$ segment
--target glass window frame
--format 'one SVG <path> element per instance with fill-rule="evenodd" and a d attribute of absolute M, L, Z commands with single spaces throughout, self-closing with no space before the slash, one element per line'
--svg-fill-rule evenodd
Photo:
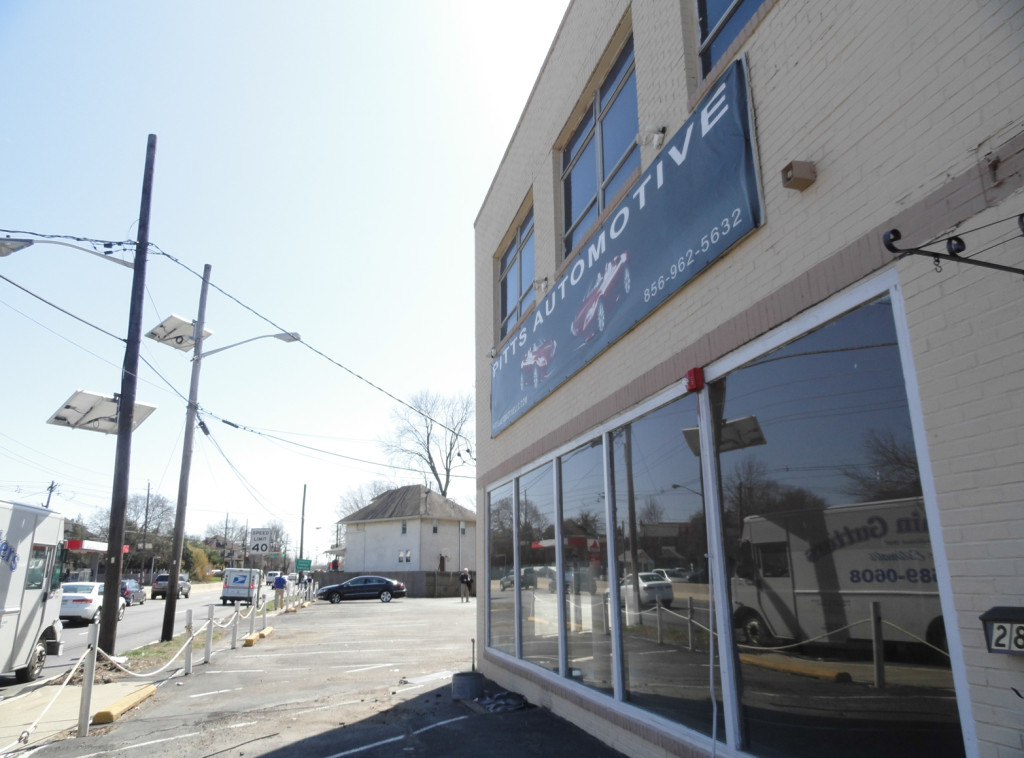
<path fill-rule="evenodd" d="M 708 5 L 714 0 L 695 0 L 695 6 L 699 37 L 698 56 L 701 80 L 708 77 L 714 70 L 733 41 L 741 35 L 755 14 L 767 0 L 732 0 L 712 25 L 708 23 Z M 725 49 L 720 47 L 724 41 Z"/>
<path fill-rule="evenodd" d="M 941 524 L 928 461 L 920 398 L 914 384 L 912 351 L 897 273 L 889 270 L 827 300 L 704 368 L 707 385 L 776 349 L 883 295 L 890 295 L 913 434 L 914 444 L 921 472 L 925 515 L 930 523 Z M 555 463 L 556 541 L 562 544 L 561 457 L 598 436 L 604 445 L 605 523 L 613 523 L 611 432 L 687 394 L 684 381 L 655 394 L 633 408 L 589 430 L 486 487 L 487 496 L 501 488 L 511 486 L 513 511 L 519 508 L 519 477 L 548 462 Z M 712 634 L 717 634 L 725 728 L 718 738 L 733 749 L 743 743 L 738 662 L 734 658 L 735 644 L 725 562 L 721 559 L 710 561 L 709 570 L 714 608 Z M 679 723 L 630 704 L 624 697 L 622 630 L 618 614 L 611 614 L 613 694 L 607 696 L 635 719 L 654 724 L 674 735 L 703 744 L 707 737 Z M 566 634 L 559 634 L 560 664 L 558 672 L 543 671 L 524 660 L 520 630 L 523 608 L 516 596 L 514 655 L 490 646 L 491 618 L 490 605 L 484 610 L 488 654 L 510 661 L 530 677 L 552 677 L 552 682 L 568 682 Z M 704 485 L 709 550 L 724 555 L 724 534 L 719 471 L 716 456 L 701 455 L 701 467 Z M 948 561 L 940 530 L 934 530 L 932 544 L 941 608 L 945 618 L 956 619 Z M 956 623 L 947 625 L 956 701 L 962 715 L 970 712 L 969 692 Z M 700 420 L 714 418 L 707 386 L 697 394 Z M 708 424 L 699 424 L 701 451 L 712 450 L 716 443 Z M 619 548 L 614 527 L 607 536 L 609 566 L 613 566 Z M 609 582 L 609 603 L 619 605 L 617 582 Z M 563 551 L 557 550 L 557 575 L 563 576 Z M 559 609 L 564 608 L 564 583 L 559 582 Z M 597 697 L 603 695 L 577 683 L 573 684 Z M 564 630 L 566 619 L 560 613 L 559 624 Z M 485 517 L 490 530 L 490 508 Z M 521 569 L 517 557 L 514 571 Z"/>
<path fill-rule="evenodd" d="M 535 262 L 533 258 L 534 246 L 534 220 L 532 206 L 526 213 L 522 221 L 518 223 L 513 238 L 507 246 L 498 261 L 497 297 L 499 329 L 498 340 L 504 340 L 522 319 L 528 309 L 534 302 L 534 282 Z"/>
<path fill-rule="evenodd" d="M 629 175 L 628 164 L 634 161 L 639 168 L 639 113 L 636 89 L 636 62 L 632 35 L 630 35 L 605 78 L 592 94 L 585 112 L 562 152 L 561 186 L 563 219 L 562 240 L 562 258 L 567 258 L 583 241 L 583 236 L 598 220 L 601 214 L 615 198 Z M 632 88 L 634 114 L 637 119 L 637 133 L 621 155 L 617 156 L 611 166 L 606 166 L 604 125 L 611 115 L 620 113 L 617 107 L 624 104 L 620 97 L 627 88 Z M 577 214 L 571 212 L 573 178 L 582 176 L 573 172 L 578 168 L 586 168 L 582 162 L 592 148 L 594 164 L 594 194 L 586 198 Z"/>

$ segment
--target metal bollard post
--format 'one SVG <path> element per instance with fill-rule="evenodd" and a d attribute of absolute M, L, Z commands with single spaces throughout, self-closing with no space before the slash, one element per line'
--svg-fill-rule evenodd
<path fill-rule="evenodd" d="M 88 641 L 89 654 L 84 661 L 83 678 L 83 685 L 80 703 L 77 737 L 87 737 L 90 718 L 92 686 L 94 682 L 98 644 L 99 623 L 89 624 Z"/>
<path fill-rule="evenodd" d="M 266 619 L 267 617 L 267 605 L 265 602 L 262 607 L 262 625 L 261 629 L 265 629 L 267 625 Z"/>
<path fill-rule="evenodd" d="M 207 623 L 207 630 L 205 642 L 204 663 L 209 664 L 212 656 L 212 646 L 214 623 L 215 610 L 212 604 L 208 606 Z"/>
<path fill-rule="evenodd" d="M 871 612 L 872 636 L 874 675 L 874 686 L 879 689 L 885 689 L 884 650 L 884 642 L 882 630 L 882 621 L 879 601 L 872 601 L 870 606 Z"/>
<path fill-rule="evenodd" d="M 693 598 L 688 596 L 687 601 L 687 624 L 688 640 L 687 649 L 692 652 L 693 649 L 693 623 L 694 611 Z"/>
<path fill-rule="evenodd" d="M 192 657 L 193 635 L 193 613 L 192 609 L 187 609 L 186 614 L 186 619 L 185 632 L 186 636 L 185 657 L 185 662 L 184 671 L 185 675 L 191 675 L 192 671 Z"/>
<path fill-rule="evenodd" d="M 237 601 L 232 601 L 233 614 L 232 621 L 232 634 L 231 649 L 237 649 L 237 638 L 238 616 L 238 608 Z"/>
<path fill-rule="evenodd" d="M 250 603 L 250 615 L 249 633 L 250 635 L 254 633 L 255 627 L 255 620 L 257 609 L 256 603 L 258 602 L 258 598 Z"/>

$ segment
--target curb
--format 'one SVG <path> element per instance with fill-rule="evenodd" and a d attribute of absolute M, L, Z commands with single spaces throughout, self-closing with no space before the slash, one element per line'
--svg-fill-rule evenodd
<path fill-rule="evenodd" d="M 119 699 L 106 708 L 97 712 L 92 719 L 92 724 L 104 724 L 111 723 L 126 712 L 156 693 L 156 687 L 152 685 L 145 685 L 134 692 Z"/>
<path fill-rule="evenodd" d="M 851 674 L 846 671 L 840 671 L 809 661 L 798 661 L 790 660 L 784 661 L 770 660 L 758 655 L 740 654 L 739 658 L 741 662 L 766 669 L 787 673 L 801 675 L 821 680 L 839 682 L 852 682 Z"/>

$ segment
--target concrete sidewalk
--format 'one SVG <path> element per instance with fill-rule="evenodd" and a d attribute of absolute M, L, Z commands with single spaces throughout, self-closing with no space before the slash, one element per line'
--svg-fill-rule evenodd
<path fill-rule="evenodd" d="M 334 605 L 320 602 L 294 612 L 272 614 L 272 634 L 236 648 L 215 650 L 211 665 L 196 662 L 191 677 L 165 672 L 155 687 L 136 681 L 94 685 L 91 715 L 111 712 L 114 722 L 105 726 L 91 726 L 88 737 L 76 738 L 81 687 L 65 687 L 28 739 L 28 747 L 45 745 L 45 758 L 79 758 L 100 754 L 129 755 L 141 750 L 152 756 L 188 758 L 222 752 L 270 758 L 311 758 L 358 754 L 359 758 L 387 758 L 397 755 L 508 758 L 555 758 L 576 754 L 594 758 L 622 758 L 622 754 L 554 714 L 498 687 L 471 669 L 476 630 L 476 604 L 460 604 L 457 598 L 395 600 L 387 605 L 372 601 L 355 601 Z M 15 742 L 56 695 L 58 686 L 43 686 L 0 703 L 0 754 L 27 748 Z"/>
<path fill-rule="evenodd" d="M 59 686 L 62 678 L 57 678 L 56 683 L 48 682 L 12 698 L 0 698 L 0 756 L 17 748 L 37 746 L 69 734 L 78 727 L 83 689 L 80 685 Z M 89 717 L 97 723 L 108 723 L 152 693 L 153 685 L 138 681 L 105 683 L 93 686 Z M 32 730 L 24 743 L 18 741 L 27 730 Z"/>

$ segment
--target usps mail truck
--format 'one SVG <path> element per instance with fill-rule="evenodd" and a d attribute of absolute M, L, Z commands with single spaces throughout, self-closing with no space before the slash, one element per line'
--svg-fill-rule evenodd
<path fill-rule="evenodd" d="M 18 682 L 27 682 L 39 678 L 48 655 L 60 655 L 63 649 L 62 624 L 60 620 L 61 594 L 60 576 L 63 569 L 64 545 L 64 520 L 62 515 L 46 508 L 0 500 L 0 674 L 14 674 Z"/>
<path fill-rule="evenodd" d="M 258 569 L 248 569 L 230 568 L 224 570 L 221 599 L 223 605 L 236 602 L 248 604 L 258 603 L 262 586 L 262 572 Z"/>

